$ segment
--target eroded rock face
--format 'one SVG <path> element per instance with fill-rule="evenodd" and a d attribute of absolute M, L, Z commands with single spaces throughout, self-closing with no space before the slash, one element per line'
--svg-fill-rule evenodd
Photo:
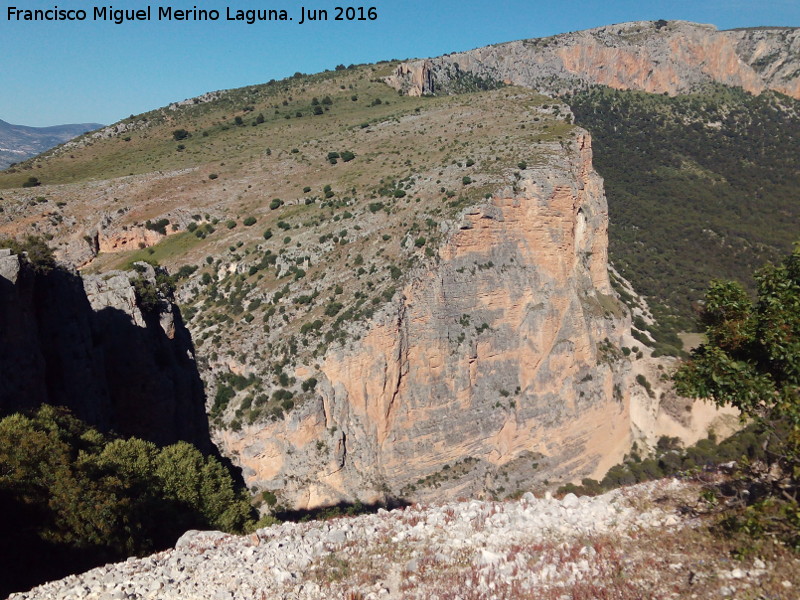
<path fill-rule="evenodd" d="M 186 439 L 206 451 L 211 451 L 202 385 L 195 364 L 191 339 L 174 306 L 165 299 L 159 311 L 146 311 L 140 307 L 128 273 L 116 272 L 82 278 L 73 272 L 60 268 L 46 274 L 33 272 L 8 250 L 0 250 L 0 414 L 34 408 L 44 403 L 67 406 L 79 417 L 97 427 L 166 444 Z M 155 286 L 155 272 L 142 262 L 143 278 Z"/>
<path fill-rule="evenodd" d="M 412 273 L 402 292 L 375 318 L 356 344 L 330 351 L 321 367 L 318 399 L 301 406 L 284 421 L 221 434 L 228 453 L 235 454 L 249 484 L 282 490 L 283 498 L 299 509 L 350 500 L 373 501 L 386 494 L 425 499 L 427 490 L 416 482 L 450 470 L 447 483 L 429 491 L 439 497 L 506 493 L 566 472 L 572 477 L 599 475 L 622 458 L 631 443 L 626 363 L 616 360 L 626 319 L 610 287 L 607 271 L 607 210 L 601 180 L 592 168 L 590 136 L 579 130 L 555 163 L 526 169 L 516 188 L 503 191 L 481 205 L 464 211 L 441 248 L 435 266 Z"/>
<path fill-rule="evenodd" d="M 673 95 L 695 90 L 701 85 L 713 82 L 740 87 L 756 95 L 768 88 L 800 99 L 800 28 L 783 28 L 719 31 L 713 26 L 678 21 L 660 22 L 642 21 L 609 26 L 546 38 L 517 41 L 400 65 L 394 74 L 386 79 L 388 84 L 412 96 L 427 95 L 446 90 L 465 73 L 533 88 L 546 93 L 560 93 L 594 84 L 601 84 L 620 89 L 633 89 Z"/>
<path fill-rule="evenodd" d="M 99 252 L 117 252 L 148 247 L 152 246 L 156 244 L 167 236 L 161 233 L 142 227 L 132 228 L 128 231 L 106 232 L 101 232 L 98 237 L 98 248 Z"/>

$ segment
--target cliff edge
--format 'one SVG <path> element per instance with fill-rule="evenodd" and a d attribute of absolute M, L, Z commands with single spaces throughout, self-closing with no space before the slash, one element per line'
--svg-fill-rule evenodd
<path fill-rule="evenodd" d="M 558 94 L 599 84 L 619 89 L 630 89 L 673 95 L 694 91 L 706 84 L 717 83 L 740 87 L 753 94 L 773 90 L 800 99 L 800 28 L 752 28 L 739 30 L 719 31 L 713 26 L 680 21 L 638 21 L 535 39 L 521 40 L 433 58 L 402 63 L 385 82 L 410 96 L 447 93 L 467 77 L 478 84 L 496 81 L 533 88 L 543 93 Z"/>
<path fill-rule="evenodd" d="M 601 180 L 591 166 L 591 137 L 577 127 L 546 164 L 526 169 L 514 185 L 498 191 L 483 203 L 464 209 L 453 223 L 433 262 L 410 273 L 401 292 L 367 324 L 358 343 L 330 349 L 320 367 L 315 397 L 294 410 L 286 419 L 220 432 L 220 443 L 241 465 L 248 484 L 277 491 L 293 508 L 307 508 L 344 501 L 372 501 L 388 495 L 411 498 L 506 495 L 551 478 L 599 475 L 621 459 L 630 446 L 629 368 L 620 351 L 622 334 L 629 325 L 625 311 L 610 288 L 607 270 L 607 210 Z"/>
<path fill-rule="evenodd" d="M 162 295 L 153 306 L 144 306 L 128 272 L 112 272 L 99 276 L 82 277 L 66 269 L 56 268 L 46 273 L 35 271 L 9 249 L 0 249 L 0 414 L 32 409 L 44 403 L 69 407 L 80 419 L 105 431 L 113 431 L 124 436 L 135 436 L 165 445 L 181 440 L 189 441 L 204 451 L 211 451 L 203 388 L 195 364 L 191 337 L 183 324 L 176 306 Z M 157 292 L 156 275 L 151 266 L 139 262 L 139 284 Z"/>

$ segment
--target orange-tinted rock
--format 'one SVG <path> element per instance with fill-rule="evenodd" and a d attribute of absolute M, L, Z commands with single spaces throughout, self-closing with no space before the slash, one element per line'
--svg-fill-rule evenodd
<path fill-rule="evenodd" d="M 601 84 L 620 89 L 632 89 L 673 95 L 692 91 L 711 82 L 740 87 L 756 95 L 768 88 L 800 99 L 800 28 L 782 28 L 718 31 L 714 26 L 672 20 L 661 26 L 656 22 L 642 21 L 609 26 L 545 38 L 512 42 L 399 65 L 394 74 L 385 80 L 388 84 L 414 97 L 447 90 L 454 80 L 464 73 L 529 87 L 548 93 L 557 93 L 594 84 Z"/>
<path fill-rule="evenodd" d="M 616 358 L 626 320 L 610 288 L 607 270 L 607 211 L 601 180 L 591 167 L 591 145 L 589 135 L 580 131 L 553 164 L 527 169 L 515 192 L 509 189 L 478 206 L 465 210 L 440 251 L 436 267 L 412 272 L 401 294 L 370 322 L 358 343 L 329 351 L 319 369 L 318 400 L 305 404 L 281 421 L 243 428 L 241 433 L 224 432 L 222 443 L 243 467 L 248 483 L 281 490 L 284 498 L 300 509 L 347 500 L 373 501 L 385 494 L 424 498 L 422 491 L 409 491 L 416 482 L 459 463 L 476 466 L 475 476 L 465 475 L 455 488 L 437 491 L 438 496 L 493 493 L 500 484 L 493 480 L 503 469 L 524 457 L 529 471 L 515 471 L 515 486 L 562 476 L 597 476 L 621 459 L 630 446 L 628 364 Z M 529 457 L 541 457 L 542 467 L 531 467 Z"/>
<path fill-rule="evenodd" d="M 99 252 L 104 252 L 109 253 L 134 250 L 153 246 L 163 239 L 165 235 L 153 230 L 142 227 L 125 230 L 121 230 L 113 232 L 109 232 L 101 231 L 98 237 L 98 242 Z"/>

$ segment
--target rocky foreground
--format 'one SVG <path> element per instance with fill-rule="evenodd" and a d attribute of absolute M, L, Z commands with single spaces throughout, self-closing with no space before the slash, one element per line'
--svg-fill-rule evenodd
<path fill-rule="evenodd" d="M 800 560 L 782 552 L 735 562 L 720 539 L 710 537 L 703 521 L 687 508 L 697 504 L 697 485 L 667 479 L 593 497 L 538 498 L 527 492 L 520 500 L 507 502 L 471 501 L 432 506 L 420 506 L 322 522 L 286 523 L 243 536 L 193 531 L 186 533 L 171 550 L 102 567 L 11 596 L 14 600 L 41 599 L 293 599 L 415 599 L 542 598 L 546 599 L 635 598 L 797 598 Z"/>

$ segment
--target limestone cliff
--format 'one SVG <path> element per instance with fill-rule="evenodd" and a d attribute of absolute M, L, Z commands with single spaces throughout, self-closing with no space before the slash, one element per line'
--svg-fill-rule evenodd
<path fill-rule="evenodd" d="M 372 501 L 385 494 L 423 499 L 435 489 L 436 496 L 503 495 L 549 478 L 597 475 L 620 460 L 629 447 L 628 367 L 618 349 L 627 320 L 610 287 L 607 271 L 607 211 L 601 180 L 592 168 L 590 137 L 578 129 L 554 164 L 528 169 L 513 188 L 500 190 L 484 203 L 462 211 L 430 267 L 416 270 L 392 303 L 377 314 L 356 344 L 329 351 L 320 367 L 316 399 L 302 405 L 284 420 L 221 433 L 221 443 L 242 467 L 248 484 L 281 491 L 283 499 L 299 509 L 346 500 Z"/>
<path fill-rule="evenodd" d="M 286 508 L 299 508 L 392 495 L 414 500 L 510 495 L 543 485 L 601 475 L 630 448 L 634 396 L 626 314 L 608 285 L 606 252 L 607 212 L 601 184 L 591 165 L 591 142 L 564 103 L 519 87 L 425 99 L 398 96 L 377 79 L 387 73 L 384 65 L 333 72 L 334 81 L 290 81 L 293 103 L 331 95 L 332 103 L 322 119 L 272 117 L 271 103 L 284 101 L 270 85 L 255 104 L 268 118 L 233 145 L 209 147 L 209 156 L 226 155 L 225 163 L 186 167 L 167 163 L 161 172 L 69 184 L 44 184 L 32 198 L 28 188 L 4 191 L 0 233 L 45 235 L 58 255 L 107 274 L 95 280 L 100 287 L 118 277 L 113 268 L 146 255 L 183 274 L 176 290 L 196 346 L 215 439 L 222 452 L 241 468 L 250 489 L 272 491 Z M 115 251 L 152 242 L 138 236 L 142 226 L 165 219 L 179 231 L 160 240 L 152 251 Z M 124 390 L 146 384 L 152 370 L 122 378 Z M 233 133 L 211 130 L 192 139 L 202 144 Z M 144 329 L 134 310 L 122 309 L 128 328 Z M 150 138 L 171 140 L 177 119 Z M 46 182 L 48 165 L 62 160 L 53 154 L 38 172 Z M 165 421 L 180 413 L 165 399 Z M 352 160 L 328 158 L 348 147 Z M 159 324 L 145 318 L 146 327 L 161 337 Z M 355 96 L 369 112 L 351 112 Z M 221 119 L 227 107 L 204 105 Z M 195 109 L 183 106 L 175 113 L 185 120 Z M 28 381 L 42 382 L 40 367 Z M 105 327 L 91 329 L 102 339 Z"/>
<path fill-rule="evenodd" d="M 544 38 L 516 41 L 430 59 L 401 64 L 386 81 L 395 88 L 413 96 L 446 92 L 467 74 L 487 80 L 495 80 L 533 88 L 546 93 L 561 93 L 595 84 L 601 84 L 620 89 L 633 89 L 672 95 L 692 91 L 705 84 L 713 82 L 740 87 L 756 95 L 768 88 L 800 99 L 800 28 L 757 28 L 740 30 L 718 31 L 714 26 L 678 21 L 641 21 L 608 26 Z"/>
<path fill-rule="evenodd" d="M 83 278 L 61 267 L 44 274 L 35 272 L 9 250 L 0 250 L 0 414 L 29 409 L 45 403 L 67 406 L 79 417 L 93 425 L 128 436 L 132 435 L 164 444 L 186 439 L 206 451 L 211 449 L 204 407 L 203 389 L 194 361 L 191 339 L 174 306 L 164 298 L 156 311 L 143 309 L 128 273 L 114 272 Z M 155 287 L 155 274 L 151 266 L 142 264 L 142 280 Z"/>

